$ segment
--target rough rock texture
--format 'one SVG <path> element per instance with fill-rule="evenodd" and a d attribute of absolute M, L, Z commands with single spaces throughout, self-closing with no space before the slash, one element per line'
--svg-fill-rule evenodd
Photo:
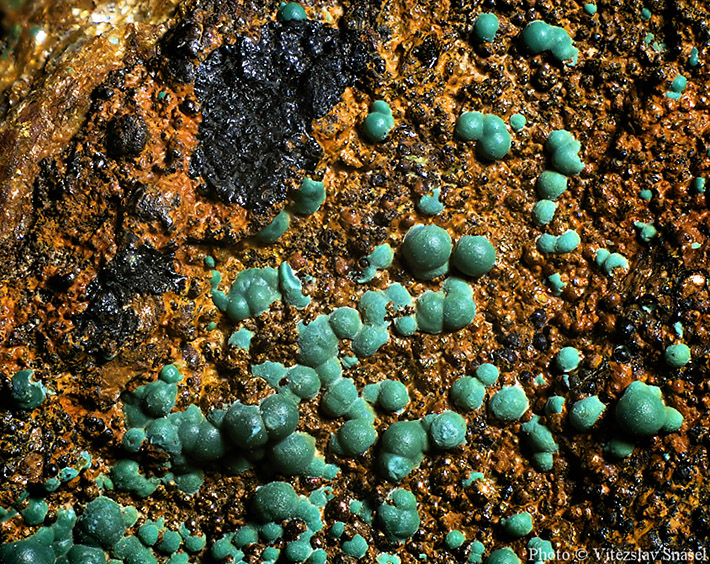
<path fill-rule="evenodd" d="M 46 497 L 52 511 L 68 503 L 79 509 L 98 495 L 96 477 L 116 461 L 125 425 L 120 394 L 154 380 L 161 366 L 178 361 L 186 377 L 180 385 L 177 410 L 195 402 L 204 410 L 237 400 L 252 404 L 273 391 L 250 373 L 250 365 L 269 360 L 293 364 L 296 357 L 297 324 L 345 305 L 355 307 L 363 293 L 398 281 L 416 295 L 441 284 L 416 282 L 399 256 L 367 286 L 356 283 L 374 247 L 387 241 L 396 250 L 414 223 L 437 223 L 453 236 L 486 235 L 498 250 L 496 267 L 471 283 L 478 312 L 473 323 L 457 333 L 391 339 L 376 355 L 345 371 L 359 387 L 389 377 L 405 382 L 412 400 L 404 415 L 377 413 L 376 428 L 450 408 L 450 384 L 486 361 L 501 368 L 498 386 L 521 384 L 532 406 L 523 419 L 541 414 L 560 446 L 552 473 L 536 472 L 518 422 L 503 425 L 483 409 L 468 414 L 467 444 L 452 453 L 431 454 L 401 485 L 416 494 L 422 522 L 410 541 L 398 546 L 347 508 L 351 499 L 380 501 L 394 488 L 375 471 L 378 446 L 356 459 L 341 459 L 327 451 L 328 436 L 342 424 L 321 414 L 317 400 L 301 403 L 299 431 L 311 433 L 327 460 L 342 467 L 336 480 L 292 479 L 299 494 L 330 484 L 336 497 L 324 509 L 326 524 L 344 520 L 347 540 L 360 533 L 369 543 L 368 563 L 382 551 L 398 554 L 403 562 L 462 562 L 466 552 L 444 549 L 443 538 L 454 528 L 492 549 L 509 544 L 523 560 L 528 538 L 512 540 L 500 528 L 500 519 L 523 510 L 533 513 L 535 534 L 562 550 L 603 548 L 709 550 L 708 448 L 710 444 L 708 244 L 710 229 L 707 195 L 692 188 L 694 178 L 710 176 L 709 8 L 701 3 L 667 0 L 647 2 L 653 17 L 645 22 L 640 1 L 600 2 L 593 17 L 578 4 L 561 1 L 441 2 L 313 2 L 305 6 L 311 22 L 275 23 L 275 4 L 195 0 L 177 8 L 166 2 L 122 3 L 126 10 L 109 11 L 102 2 L 74 13 L 77 2 L 32 2 L 5 12 L 0 135 L 0 262 L 3 274 L 0 297 L 0 505 L 5 508 L 89 450 L 95 467 Z M 153 519 L 162 516 L 208 535 L 209 543 L 249 521 L 248 501 L 257 486 L 272 478 L 252 469 L 235 477 L 208 466 L 204 488 L 191 498 L 166 485 L 146 500 L 111 494 Z M 277 302 L 264 314 L 241 324 L 255 333 L 248 353 L 227 344 L 236 326 L 215 308 L 209 292 L 208 255 L 214 257 L 227 287 L 244 268 L 292 264 L 312 301 L 304 311 Z M 685 417 L 681 431 L 641 440 L 630 457 L 618 461 L 604 454 L 603 445 L 617 434 L 612 407 L 634 379 L 661 387 L 665 402 Z M 565 128 L 581 142 L 585 168 L 560 199 L 553 222 L 542 230 L 532 221 L 536 177 L 549 166 L 543 143 L 552 130 Z M 528 119 L 505 159 L 491 163 L 478 161 L 474 147 L 453 137 L 455 117 L 469 110 Z M 252 237 L 279 212 L 306 173 L 323 180 L 329 197 L 312 217 L 293 217 L 289 231 L 274 245 L 264 246 Z M 536 18 L 567 29 L 580 52 L 576 66 L 526 52 L 519 35 Z M 544 416 L 546 398 L 562 394 L 568 405 L 593 393 L 609 408 L 589 433 L 574 432 L 566 415 Z M 54 395 L 32 413 L 15 410 L 7 399 L 13 373 L 29 367 Z M 397 124 L 384 144 L 368 144 L 360 130 L 372 100 L 388 101 Z M 583 243 L 569 255 L 542 255 L 534 244 L 540 233 L 558 234 L 575 228 Z M 477 43 L 472 32 L 476 16 L 494 10 L 502 24 L 493 43 Z M 554 370 L 554 354 L 564 346 L 576 346 L 584 356 L 580 368 L 565 378 Z M 594 263 L 599 247 L 622 253 L 631 267 L 608 276 Z M 667 344 L 687 343 L 693 360 L 681 369 L 670 369 L 662 359 Z M 0 523 L 0 543 L 24 537 L 37 530 L 17 516 Z M 418 198 L 439 187 L 446 210 L 432 219 L 417 212 Z M 326 549 L 332 562 L 349 562 L 338 541 L 320 532 L 311 543 Z M 165 454 L 149 449 L 141 454 L 147 473 L 160 471 Z M 679 100 L 665 96 L 678 73 L 689 79 Z M 659 235 L 644 242 L 634 224 L 654 224 Z M 566 285 L 556 297 L 544 280 L 556 272 Z M 461 487 L 469 471 L 483 471 L 485 480 Z M 700 64 L 689 66 L 691 48 L 698 48 Z M 253 545 L 246 555 L 256 561 L 263 546 Z M 286 533 L 295 538 L 302 524 L 294 521 Z M 106 16 L 110 25 L 93 22 L 91 13 Z M 34 24 L 48 35 L 40 45 Z M 190 561 L 210 561 L 205 551 Z"/>

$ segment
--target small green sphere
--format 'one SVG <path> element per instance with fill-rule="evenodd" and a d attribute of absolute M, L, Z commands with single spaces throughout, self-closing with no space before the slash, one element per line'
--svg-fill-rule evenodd
<path fill-rule="evenodd" d="M 585 431 L 592 428 L 604 411 L 606 407 L 596 396 L 590 396 L 574 403 L 569 414 L 570 421 L 573 427 L 580 431 Z"/>
<path fill-rule="evenodd" d="M 493 268 L 496 258 L 496 252 L 494 247 L 486 237 L 480 236 L 463 236 L 457 243 L 453 253 L 452 261 L 455 267 L 462 272 L 470 276 L 481 276 L 487 273 Z"/>
<path fill-rule="evenodd" d="M 260 409 L 255 406 L 244 405 L 236 401 L 229 409 L 226 414 L 223 421 L 223 427 L 227 432 L 232 441 L 240 448 L 256 448 L 263 445 L 267 442 L 268 437 L 264 422 L 260 414 Z"/>
<path fill-rule="evenodd" d="M 296 405 L 292 400 L 279 394 L 273 394 L 262 400 L 259 410 L 265 429 L 269 439 L 275 441 L 281 440 L 294 432 L 298 424 L 299 418 L 299 413 Z"/>
<path fill-rule="evenodd" d="M 502 520 L 503 527 L 508 535 L 515 537 L 521 537 L 530 533 L 533 528 L 533 523 L 531 514 L 527 512 L 523 512 Z"/>
<path fill-rule="evenodd" d="M 159 377 L 161 380 L 167 383 L 177 383 L 181 381 L 183 377 L 178 367 L 173 364 L 168 364 L 163 367 L 160 372 Z"/>
<path fill-rule="evenodd" d="M 277 470 L 286 475 L 303 475 L 307 473 L 314 458 L 315 454 L 315 439 L 311 436 L 305 433 L 294 432 L 286 438 L 275 444 L 271 448 L 271 454 L 272 460 Z"/>
<path fill-rule="evenodd" d="M 367 115 L 364 124 L 364 130 L 367 137 L 374 142 L 382 142 L 388 135 L 390 128 L 387 116 L 379 113 L 371 113 Z"/>
<path fill-rule="evenodd" d="M 555 200 L 561 196 L 567 189 L 567 177 L 557 172 L 549 170 L 545 170 L 539 176 L 536 183 L 537 194 L 542 199 L 551 200 Z"/>
<path fill-rule="evenodd" d="M 107 497 L 99 497 L 88 504 L 83 515 L 77 521 L 75 530 L 78 540 L 87 545 L 109 548 L 116 544 L 123 536 L 126 528 L 122 509 L 117 503 Z"/>
<path fill-rule="evenodd" d="M 455 135 L 464 141 L 472 141 L 480 139 L 483 134 L 483 115 L 479 112 L 464 112 L 458 117 L 455 127 Z"/>
<path fill-rule="evenodd" d="M 476 39 L 480 42 L 492 42 L 499 27 L 499 21 L 496 15 L 491 13 L 482 13 L 477 18 L 474 25 L 474 34 Z"/>
<path fill-rule="evenodd" d="M 429 436 L 432 442 L 437 447 L 441 449 L 453 449 L 465 443 L 465 438 L 467 427 L 466 420 L 459 414 L 451 411 L 447 411 L 434 417 L 429 428 Z"/>
<path fill-rule="evenodd" d="M 666 420 L 666 409 L 660 397 L 653 389 L 642 382 L 636 380 L 628 386 L 617 404 L 615 412 L 617 422 L 624 431 L 633 436 L 651 436 L 658 432 L 663 426 Z"/>
<path fill-rule="evenodd" d="M 573 252 L 578 247 L 581 242 L 581 238 L 577 232 L 573 230 L 567 230 L 557 238 L 555 245 L 555 252 L 559 254 L 565 254 Z"/>
<path fill-rule="evenodd" d="M 551 200 L 542 199 L 537 202 L 533 208 L 533 218 L 537 226 L 546 225 L 552 221 L 557 208 L 557 203 Z"/>
<path fill-rule="evenodd" d="M 293 516 L 298 502 L 298 496 L 291 485 L 285 482 L 272 482 L 257 488 L 253 501 L 253 509 L 258 519 L 262 522 L 280 522 Z"/>
<path fill-rule="evenodd" d="M 381 382 L 377 401 L 379 406 L 387 411 L 396 412 L 404 408 L 409 402 L 409 396 L 407 388 L 403 383 L 395 380 L 386 380 Z"/>
<path fill-rule="evenodd" d="M 691 355 L 689 347 L 684 344 L 674 344 L 676 345 L 671 345 L 666 348 L 664 354 L 664 358 L 669 367 L 678 368 L 685 366 L 690 361 Z"/>
<path fill-rule="evenodd" d="M 344 454 L 350 456 L 359 456 L 368 450 L 376 441 L 378 436 L 376 431 L 370 422 L 362 418 L 348 420 L 338 431 L 336 436 L 331 444 L 332 448 L 339 454 Z"/>
<path fill-rule="evenodd" d="M 465 410 L 475 410 L 481 408 L 485 394 L 485 388 L 479 379 L 469 376 L 465 376 L 455 381 L 451 388 L 451 398 L 453 403 L 458 407 Z"/>
<path fill-rule="evenodd" d="M 513 550 L 508 547 L 506 547 L 497 550 L 490 554 L 486 560 L 486 564 L 521 564 L 521 562 Z"/>
<path fill-rule="evenodd" d="M 307 19 L 306 13 L 304 9 L 300 4 L 296 3 L 287 3 L 280 7 L 277 16 L 279 20 L 284 21 L 298 21 Z"/>
<path fill-rule="evenodd" d="M 525 116 L 519 113 L 516 113 L 511 116 L 510 120 L 510 124 L 512 129 L 517 132 L 521 131 L 525 126 L 527 122 Z"/>
<path fill-rule="evenodd" d="M 486 387 L 490 386 L 496 383 L 498 379 L 499 375 L 499 371 L 497 367 L 490 363 L 481 364 L 476 370 L 475 373 L 476 378 L 482 382 Z"/>
<path fill-rule="evenodd" d="M 0 561 L 4 564 L 55 564 L 55 553 L 47 546 L 31 538 L 26 540 L 10 543 L 0 545 Z"/>
<path fill-rule="evenodd" d="M 107 558 L 103 550 L 97 547 L 91 547 L 78 544 L 73 545 L 67 553 L 67 557 L 69 564 L 106 564 Z"/>
<path fill-rule="evenodd" d="M 458 530 L 453 530 L 448 533 L 445 538 L 445 543 L 448 548 L 453 550 L 462 546 L 466 539 L 465 534 Z"/>
<path fill-rule="evenodd" d="M 528 400 L 524 390 L 519 386 L 505 386 L 492 397 L 489 404 L 492 413 L 497 419 L 508 422 L 520 419 L 529 406 Z"/>
<path fill-rule="evenodd" d="M 435 225 L 423 225 L 419 224 L 412 227 L 406 235 L 402 244 L 402 254 L 415 277 L 427 280 L 432 279 L 445 273 L 448 269 L 448 263 L 452 250 L 451 238 L 447 231 Z"/>
<path fill-rule="evenodd" d="M 561 349 L 556 355 L 555 360 L 556 367 L 561 371 L 565 373 L 575 370 L 579 365 L 581 360 L 579 351 L 576 348 L 568 346 Z"/>

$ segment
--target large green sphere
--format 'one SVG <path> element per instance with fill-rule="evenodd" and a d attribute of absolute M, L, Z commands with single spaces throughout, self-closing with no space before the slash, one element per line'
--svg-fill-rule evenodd
<path fill-rule="evenodd" d="M 452 260 L 455 267 L 462 272 L 470 276 L 480 276 L 488 272 L 493 268 L 496 258 L 496 250 L 486 237 L 480 236 L 464 236 L 458 242 L 454 250 Z"/>
<path fill-rule="evenodd" d="M 445 273 L 448 268 L 448 261 L 452 251 L 452 241 L 446 230 L 435 225 L 423 225 L 419 224 L 411 228 L 405 237 L 402 246 L 402 252 L 407 263 L 416 278 L 431 279 Z"/>

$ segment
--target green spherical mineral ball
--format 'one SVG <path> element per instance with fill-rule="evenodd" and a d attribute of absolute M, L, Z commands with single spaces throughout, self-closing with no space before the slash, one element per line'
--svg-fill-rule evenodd
<path fill-rule="evenodd" d="M 579 365 L 581 360 L 579 351 L 573 347 L 563 347 L 557 354 L 555 358 L 555 364 L 559 370 L 566 373 L 575 370 Z"/>
<path fill-rule="evenodd" d="M 465 438 L 467 427 L 466 420 L 459 414 L 451 411 L 447 411 L 434 417 L 429 428 L 429 436 L 432 442 L 437 448 L 444 449 L 453 449 L 465 443 Z"/>
<path fill-rule="evenodd" d="M 506 547 L 497 550 L 491 553 L 486 560 L 486 564 L 521 564 L 520 560 L 512 549 Z"/>
<path fill-rule="evenodd" d="M 533 528 L 533 523 L 531 514 L 527 512 L 523 512 L 502 520 L 502 523 L 506 533 L 514 537 L 521 537 L 530 533 Z"/>
<path fill-rule="evenodd" d="M 475 410 L 481 407 L 485 394 L 485 388 L 482 382 L 475 377 L 465 376 L 455 381 L 451 388 L 451 398 L 453 403 L 458 407 L 465 410 Z"/>
<path fill-rule="evenodd" d="M 291 485 L 285 482 L 272 482 L 257 488 L 256 492 L 253 499 L 253 508 L 257 518 L 263 522 L 280 522 L 293 516 L 298 502 L 298 496 Z"/>
<path fill-rule="evenodd" d="M 663 426 L 666 420 L 666 409 L 658 393 L 651 387 L 639 381 L 631 383 L 627 388 L 617 404 L 615 412 L 617 422 L 624 431 L 633 436 L 651 436 L 658 432 Z"/>
<path fill-rule="evenodd" d="M 126 529 L 123 512 L 120 505 L 107 497 L 100 497 L 87 504 L 84 514 L 77 521 L 75 532 L 79 541 L 90 546 L 98 546 L 104 548 L 109 548 L 116 544 L 123 536 Z"/>
<path fill-rule="evenodd" d="M 423 225 L 419 224 L 411 228 L 406 235 L 402 244 L 402 253 L 408 265 L 415 277 L 427 280 L 432 279 L 445 273 L 448 269 L 448 263 L 452 250 L 452 241 L 447 231 L 435 225 Z"/>
<path fill-rule="evenodd" d="M 268 439 L 276 441 L 283 439 L 295 431 L 299 421 L 299 413 L 296 404 L 290 399 L 279 394 L 272 394 L 263 400 L 259 406 L 259 410 L 266 432 L 268 435 Z"/>
<path fill-rule="evenodd" d="M 666 348 L 664 354 L 664 358 L 669 367 L 675 368 L 679 368 L 686 365 L 690 361 L 691 355 L 689 347 L 684 344 L 674 344 L 676 345 L 671 345 Z"/>
<path fill-rule="evenodd" d="M 527 410 L 529 406 L 528 400 L 524 390 L 519 386 L 506 386 L 496 393 L 491 399 L 489 403 L 490 408 L 494 416 L 498 419 L 504 421 L 513 421 L 519 419 Z"/>
<path fill-rule="evenodd" d="M 380 407 L 387 411 L 396 412 L 404 408 L 409 402 L 409 396 L 407 388 L 403 383 L 395 380 L 386 380 L 381 383 L 377 402 Z"/>
<path fill-rule="evenodd" d="M 300 4 L 296 3 L 287 3 L 282 6 L 279 10 L 277 16 L 279 20 L 284 21 L 294 21 L 305 20 L 307 17 L 306 13 L 304 9 Z"/>
<path fill-rule="evenodd" d="M 458 530 L 453 530 L 448 533 L 445 538 L 445 542 L 446 546 L 450 549 L 454 549 L 458 548 L 463 545 L 466 539 L 465 534 Z"/>
<path fill-rule="evenodd" d="M 483 115 L 479 112 L 464 112 L 458 117 L 455 127 L 455 133 L 461 140 L 468 141 L 478 140 L 483 135 Z"/>
<path fill-rule="evenodd" d="M 457 243 L 453 253 L 452 261 L 455 267 L 462 272 L 470 276 L 481 276 L 491 270 L 495 264 L 496 256 L 496 252 L 494 247 L 486 237 L 480 236 L 463 236 Z"/>
<path fill-rule="evenodd" d="M 477 18 L 474 25 L 474 35 L 479 42 L 492 42 L 499 27 L 499 21 L 496 15 L 491 13 L 482 13 Z"/>

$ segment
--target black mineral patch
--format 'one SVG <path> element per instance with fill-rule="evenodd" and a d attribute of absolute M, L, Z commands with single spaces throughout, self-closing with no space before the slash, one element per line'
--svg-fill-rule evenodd
<path fill-rule="evenodd" d="M 131 157 L 139 155 L 143 150 L 147 142 L 148 133 L 148 129 L 143 119 L 139 116 L 127 114 L 113 119 L 108 125 L 107 148 L 110 155 L 116 158 L 124 156 Z"/>
<path fill-rule="evenodd" d="M 169 291 L 179 292 L 184 284 L 184 278 L 175 272 L 173 254 L 161 252 L 149 246 L 144 245 L 136 247 L 127 247 L 120 250 L 110 263 L 100 270 L 96 278 L 89 286 L 87 290 L 88 307 L 79 317 L 77 325 L 84 350 L 92 354 L 114 352 L 119 348 L 136 332 L 139 322 L 138 316 L 130 304 L 137 296 L 152 295 L 160 295 Z"/>
<path fill-rule="evenodd" d="M 193 174 L 202 176 L 211 192 L 222 201 L 237 204 L 260 214 L 286 198 L 286 181 L 301 170 L 313 171 L 323 151 L 310 134 L 312 120 L 323 116 L 339 101 L 344 89 L 366 70 L 368 57 L 365 48 L 353 32 L 342 32 L 314 21 L 291 21 L 283 23 L 274 22 L 262 27 L 259 42 L 242 36 L 233 44 L 216 48 L 197 70 L 195 91 L 202 106 L 201 140 L 190 164 Z"/>

